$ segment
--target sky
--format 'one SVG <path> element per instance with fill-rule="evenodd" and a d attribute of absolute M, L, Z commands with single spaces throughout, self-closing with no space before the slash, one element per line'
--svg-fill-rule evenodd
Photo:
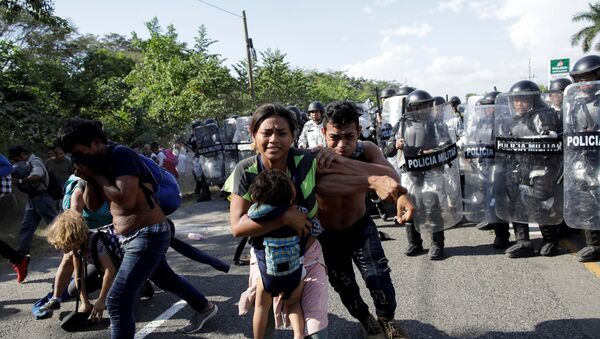
<path fill-rule="evenodd" d="M 573 15 L 589 9 L 587 0 L 425 0 L 417 1 L 395 0 L 310 0 L 296 1 L 274 0 L 205 0 L 234 14 L 224 12 L 198 0 L 55 0 L 55 14 L 71 21 L 81 33 L 100 35 L 115 32 L 129 37 L 134 30 L 140 37 L 148 37 L 144 23 L 157 16 L 162 27 L 173 24 L 181 40 L 192 46 L 199 26 L 205 25 L 209 38 L 218 41 L 209 48 L 211 53 L 219 54 L 227 65 L 235 64 L 246 57 L 242 13 L 246 12 L 249 35 L 258 53 L 270 49 L 279 49 L 292 67 L 323 71 L 345 71 L 349 76 L 383 80 L 392 80 L 425 90 L 434 95 L 457 95 L 464 98 L 465 93 L 486 93 L 495 87 L 506 92 L 514 82 L 531 77 L 537 83 L 547 85 L 549 59 L 571 57 L 571 67 L 583 54 L 581 48 L 570 44 L 571 36 L 587 24 L 570 22 Z"/>

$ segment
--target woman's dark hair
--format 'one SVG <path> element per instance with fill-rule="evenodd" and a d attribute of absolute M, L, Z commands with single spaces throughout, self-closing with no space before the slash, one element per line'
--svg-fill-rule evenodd
<path fill-rule="evenodd" d="M 261 204 L 280 205 L 289 203 L 293 197 L 293 184 L 286 172 L 278 170 L 268 169 L 264 169 L 254 180 L 249 189 L 253 201 Z"/>
<path fill-rule="evenodd" d="M 345 126 L 349 125 L 354 123 L 358 129 L 359 125 L 359 113 L 360 111 L 358 107 L 353 101 L 347 100 L 343 100 L 341 101 L 335 101 L 330 103 L 326 105 L 324 115 L 324 124 L 330 123 L 336 127 Z"/>
<path fill-rule="evenodd" d="M 79 144 L 89 146 L 96 137 L 103 143 L 107 145 L 108 141 L 102 129 L 102 125 L 99 121 L 77 118 L 71 120 L 58 131 L 58 143 L 64 151 L 71 153 L 75 144 Z"/>
<path fill-rule="evenodd" d="M 257 108 L 255 112 L 252 115 L 252 119 L 250 125 L 250 131 L 253 136 L 256 134 L 259 128 L 263 121 L 269 118 L 274 116 L 278 116 L 284 118 L 287 122 L 289 126 L 292 133 L 294 133 L 298 125 L 297 121 L 293 113 L 287 109 L 283 106 L 277 103 L 270 104 L 264 104 Z"/>

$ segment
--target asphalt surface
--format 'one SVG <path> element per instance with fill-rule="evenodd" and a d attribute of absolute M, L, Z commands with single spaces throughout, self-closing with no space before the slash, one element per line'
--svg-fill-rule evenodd
<path fill-rule="evenodd" d="M 378 226 L 396 240 L 382 242 L 390 262 L 398 303 L 396 318 L 411 338 L 600 338 L 600 285 L 599 263 L 584 265 L 578 263 L 565 246 L 561 246 L 561 255 L 551 258 L 541 257 L 510 259 L 490 245 L 493 240 L 493 232 L 476 230 L 472 224 L 463 224 L 446 232 L 446 260 L 434 262 L 429 260 L 426 253 L 416 257 L 407 257 L 402 253 L 407 243 L 403 227 L 376 220 Z M 63 332 L 58 321 L 74 308 L 74 301 L 63 302 L 62 306 L 50 319 L 35 320 L 31 313 L 32 304 L 50 291 L 60 254 L 48 246 L 34 252 L 26 281 L 22 285 L 16 282 L 15 274 L 7 263 L 0 266 L 0 338 L 109 338 L 108 320 L 75 334 Z M 247 286 L 248 266 L 232 266 L 230 272 L 226 274 L 183 257 L 170 249 L 167 258 L 175 271 L 183 275 L 212 301 L 217 303 L 220 310 L 217 316 L 206 324 L 202 332 L 191 336 L 202 338 L 251 338 L 251 316 L 239 317 L 237 303 L 240 294 Z M 174 215 L 178 237 L 230 263 L 237 241 L 229 233 L 228 204 L 213 193 L 214 200 L 185 206 Z M 329 338 L 361 338 L 361 328 L 358 322 L 351 318 L 334 291 L 330 287 L 329 308 Z M 139 301 L 136 312 L 138 333 L 179 300 L 169 293 L 158 291 L 152 299 Z M 177 333 L 177 329 L 184 326 L 193 311 L 186 305 L 144 337 L 149 338 L 172 338 L 189 337 Z M 197 242 L 186 238 L 189 232 L 201 233 L 206 239 Z M 581 236 L 573 235 L 566 243 L 582 246 Z M 278 330 L 276 338 L 291 338 L 291 330 Z M 374 312 L 368 291 L 362 288 L 363 297 Z M 536 247 L 541 245 L 540 235 L 533 235 Z"/>

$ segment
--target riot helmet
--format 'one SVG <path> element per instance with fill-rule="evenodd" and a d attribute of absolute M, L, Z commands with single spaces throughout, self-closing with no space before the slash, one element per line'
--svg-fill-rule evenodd
<path fill-rule="evenodd" d="M 393 88 L 389 88 L 389 87 L 381 91 L 380 96 L 381 99 L 386 99 L 390 97 L 396 96 L 396 92 Z"/>
<path fill-rule="evenodd" d="M 456 96 L 452 96 L 449 101 L 453 106 L 457 106 L 461 104 L 461 102 L 460 98 Z"/>
<path fill-rule="evenodd" d="M 443 97 L 439 96 L 436 96 L 432 99 L 434 99 L 434 105 L 437 106 L 442 105 L 446 103 L 446 101 Z"/>
<path fill-rule="evenodd" d="M 416 90 L 417 89 L 409 86 L 403 86 L 399 88 L 396 94 L 397 95 L 401 96 L 405 96 Z"/>
<path fill-rule="evenodd" d="M 519 94 L 529 94 L 540 93 L 540 90 L 537 84 L 536 85 L 533 81 L 527 80 L 521 80 L 512 85 L 509 91 L 512 94 L 518 95 Z"/>
<path fill-rule="evenodd" d="M 565 78 L 562 78 L 554 80 L 550 83 L 549 89 L 549 92 L 552 93 L 560 92 L 564 92 L 565 88 L 572 83 L 569 79 Z"/>
<path fill-rule="evenodd" d="M 323 104 L 319 101 L 314 101 L 309 104 L 307 111 L 310 113 L 314 111 L 319 111 L 324 112 L 324 108 Z"/>
<path fill-rule="evenodd" d="M 529 80 L 521 80 L 512 85 L 509 92 L 510 103 L 515 110 L 517 114 L 522 114 L 532 109 L 539 108 L 546 106 L 543 102 L 540 94 L 540 90 L 537 84 Z"/>
<path fill-rule="evenodd" d="M 200 126 L 203 126 L 204 124 L 202 120 L 197 120 L 193 122 L 191 126 L 192 128 L 193 129 Z"/>
<path fill-rule="evenodd" d="M 570 73 L 575 82 L 582 82 L 589 81 L 600 80 L 600 56 L 596 55 L 587 55 L 578 60 L 573 67 Z"/>
<path fill-rule="evenodd" d="M 430 107 L 434 104 L 434 98 L 427 92 L 423 90 L 413 90 L 406 98 L 406 111 L 411 112 Z"/>
<path fill-rule="evenodd" d="M 213 124 L 218 125 L 217 121 L 216 120 L 212 118 L 209 118 L 204 120 L 204 125 L 206 125 Z"/>
<path fill-rule="evenodd" d="M 494 105 L 495 103 L 496 97 L 502 92 L 496 91 L 492 91 L 485 94 L 484 97 L 479 100 L 478 100 L 476 104 L 481 105 Z"/>
<path fill-rule="evenodd" d="M 318 124 L 320 124 L 322 120 L 324 111 L 324 107 L 321 102 L 317 101 L 313 101 L 308 107 L 308 109 L 309 115 L 312 121 Z"/>

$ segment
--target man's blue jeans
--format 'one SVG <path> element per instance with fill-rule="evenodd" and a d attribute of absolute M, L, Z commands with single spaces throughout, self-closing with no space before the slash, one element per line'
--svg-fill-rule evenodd
<path fill-rule="evenodd" d="M 162 289 L 173 293 L 183 299 L 196 311 L 201 311 L 208 303 L 205 297 L 185 279 L 177 274 L 169 267 L 165 256 L 171 240 L 170 230 L 155 233 L 143 228 L 136 237 L 123 245 L 125 254 L 117 275 L 109 292 L 107 300 L 107 307 L 111 323 L 111 338 L 133 338 L 135 333 L 134 307 L 145 281 L 149 278 Z"/>
<path fill-rule="evenodd" d="M 25 214 L 21 226 L 19 234 L 19 246 L 18 251 L 24 254 L 28 254 L 30 250 L 30 245 L 36 230 L 42 218 L 49 225 L 58 214 L 54 208 L 54 200 L 45 192 L 33 197 L 29 197 L 25 210 Z"/>
<path fill-rule="evenodd" d="M 330 231 L 326 230 L 318 237 L 322 247 L 330 284 L 340 296 L 343 303 L 353 317 L 362 321 L 369 316 L 368 306 L 361 297 L 359 287 L 356 281 L 352 263 L 354 262 L 362 276 L 374 302 L 377 316 L 390 320 L 394 318 L 396 305 L 395 292 L 390 275 L 390 269 L 378 235 L 376 225 L 367 213 L 350 228 L 338 231 Z"/>

